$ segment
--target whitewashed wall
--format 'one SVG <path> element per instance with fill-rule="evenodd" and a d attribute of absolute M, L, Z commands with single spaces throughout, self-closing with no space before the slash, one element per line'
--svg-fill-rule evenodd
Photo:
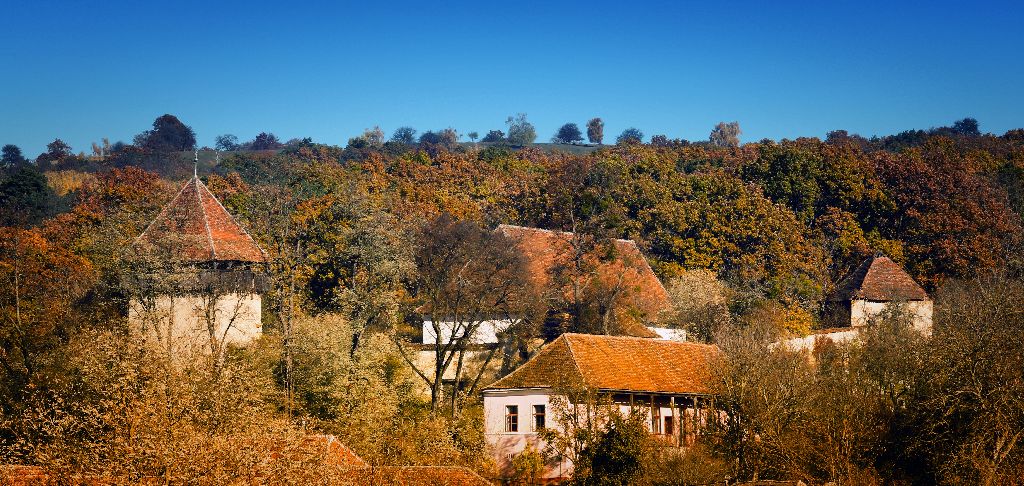
<path fill-rule="evenodd" d="M 855 327 L 867 325 L 873 317 L 881 313 L 891 305 L 897 305 L 910 315 L 916 329 L 926 335 L 930 336 L 932 330 L 933 304 L 931 300 L 917 301 L 912 301 L 896 304 L 892 303 L 862 300 L 853 300 L 851 304 L 851 325 Z"/>
<path fill-rule="evenodd" d="M 851 302 L 851 327 L 839 329 L 825 333 L 821 332 L 780 341 L 782 345 L 792 350 L 806 350 L 813 351 L 818 341 L 829 340 L 837 344 L 845 344 L 857 339 L 861 328 L 869 324 L 872 318 L 880 314 L 890 306 L 897 305 L 903 311 L 908 313 L 913 323 L 913 327 L 923 335 L 930 336 L 932 332 L 932 318 L 933 306 L 932 301 L 913 301 L 899 304 L 861 300 L 856 300 Z"/>
<path fill-rule="evenodd" d="M 647 327 L 659 336 L 659 339 L 680 342 L 687 342 L 687 333 L 685 329 L 666 328 L 656 327 Z"/>
<path fill-rule="evenodd" d="M 495 344 L 499 342 L 498 334 L 517 321 L 504 319 L 481 321 L 470 340 L 470 344 Z M 442 321 L 437 323 L 441 336 L 441 344 L 447 344 L 456 339 L 460 339 L 465 332 L 465 325 Z M 433 321 L 425 320 L 423 324 L 423 344 L 435 344 L 437 336 Z"/>
<path fill-rule="evenodd" d="M 545 444 L 533 428 L 533 405 L 545 405 L 547 416 L 546 426 L 560 429 L 557 421 L 552 419 L 551 395 L 544 390 L 489 390 L 484 393 L 484 416 L 485 438 L 499 468 L 504 469 L 509 465 L 513 457 L 526 449 L 527 443 L 539 451 L 543 451 Z M 505 432 L 505 415 L 507 405 L 517 405 L 519 409 L 519 432 Z M 547 478 L 567 477 L 572 471 L 572 461 L 565 460 L 561 464 L 550 465 L 543 476 Z"/>
<path fill-rule="evenodd" d="M 174 355 L 185 356 L 197 353 L 211 353 L 209 328 L 206 311 L 212 307 L 215 337 L 219 343 L 243 346 L 260 337 L 262 333 L 261 314 L 261 296 L 257 294 L 226 294 L 218 297 L 212 305 L 202 296 L 161 296 L 146 304 L 135 298 L 130 301 L 128 314 L 129 324 L 151 344 Z"/>
<path fill-rule="evenodd" d="M 799 351 L 804 350 L 813 351 L 818 341 L 822 341 L 829 340 L 837 344 L 843 344 L 848 343 L 857 339 L 860 330 L 857 328 L 851 328 L 827 333 L 816 333 L 801 337 L 793 338 L 782 341 L 782 343 L 788 350 Z"/>

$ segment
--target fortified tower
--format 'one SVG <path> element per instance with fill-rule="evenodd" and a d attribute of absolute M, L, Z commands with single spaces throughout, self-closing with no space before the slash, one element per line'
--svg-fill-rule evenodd
<path fill-rule="evenodd" d="M 197 353 L 222 356 L 228 345 L 244 345 L 261 336 L 261 294 L 266 288 L 265 275 L 261 272 L 266 255 L 255 241 L 234 219 L 197 176 L 193 176 L 133 243 L 130 258 L 134 267 L 128 316 L 131 326 L 150 343 L 174 356 L 185 356 Z"/>
<path fill-rule="evenodd" d="M 867 325 L 873 317 L 892 305 L 901 305 L 912 321 L 915 328 L 926 335 L 931 335 L 933 306 L 932 302 L 925 290 L 897 264 L 889 258 L 880 254 L 867 259 L 838 285 L 836 291 L 827 298 L 826 305 L 827 313 L 837 326 L 861 327 Z"/>

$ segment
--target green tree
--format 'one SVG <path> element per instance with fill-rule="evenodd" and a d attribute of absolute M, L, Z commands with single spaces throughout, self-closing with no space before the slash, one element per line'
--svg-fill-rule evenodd
<path fill-rule="evenodd" d="M 526 113 L 520 113 L 513 117 L 511 116 L 507 118 L 506 123 L 508 126 L 508 132 L 507 139 L 510 144 L 521 147 L 531 145 L 537 137 L 535 127 L 528 121 Z"/>
<path fill-rule="evenodd" d="M 481 141 L 485 143 L 499 143 L 505 141 L 505 135 L 503 131 L 497 130 L 490 130 L 483 138 Z"/>
<path fill-rule="evenodd" d="M 7 144 L 2 147 L 2 157 L 0 157 L 0 168 L 11 168 L 19 165 L 25 162 L 25 159 L 20 148 L 12 144 Z"/>
<path fill-rule="evenodd" d="M 22 164 L 0 181 L 0 224 L 7 226 L 32 226 L 37 224 L 54 212 L 57 200 L 57 196 L 49 185 L 46 178 L 36 167 L 26 164 Z"/>
<path fill-rule="evenodd" d="M 224 134 L 216 137 L 215 140 L 215 146 L 217 150 L 226 151 L 233 151 L 238 150 L 239 146 L 238 140 L 237 136 L 230 134 Z"/>
<path fill-rule="evenodd" d="M 710 135 L 709 140 L 713 146 L 722 147 L 738 147 L 740 143 L 739 137 L 742 133 L 738 122 L 734 121 L 729 123 L 721 122 L 715 126 Z"/>
<path fill-rule="evenodd" d="M 619 144 L 642 143 L 643 133 L 639 129 L 631 127 L 626 129 L 617 137 L 616 142 Z"/>
<path fill-rule="evenodd" d="M 582 134 L 578 126 L 574 123 L 566 123 L 558 130 L 552 139 L 552 143 L 565 144 L 572 144 L 583 140 Z"/>
<path fill-rule="evenodd" d="M 395 130 L 391 138 L 391 141 L 409 145 L 416 143 L 416 131 L 413 127 L 403 126 Z"/>
<path fill-rule="evenodd" d="M 980 136 L 979 124 L 976 119 L 968 117 L 955 122 L 952 127 L 953 131 L 962 135 L 971 136 Z"/>
<path fill-rule="evenodd" d="M 596 117 L 588 121 L 587 126 L 587 135 L 590 143 L 602 144 L 604 133 L 604 121 L 600 118 Z"/>
<path fill-rule="evenodd" d="M 572 484 L 587 485 L 627 485 L 642 484 L 649 473 L 649 467 L 653 450 L 652 440 L 647 425 L 645 413 L 632 413 L 628 416 L 624 416 L 620 413 L 612 413 L 607 423 L 589 446 L 583 451 L 580 463 L 575 464 Z"/>
<path fill-rule="evenodd" d="M 262 132 L 255 137 L 255 139 L 245 144 L 248 149 L 257 151 L 266 150 L 277 150 L 283 147 L 283 145 L 274 133 Z"/>
<path fill-rule="evenodd" d="M 192 151 L 196 146 L 195 134 L 191 127 L 187 126 L 176 117 L 167 113 L 154 120 L 152 129 L 135 136 L 135 144 L 140 147 L 155 152 Z"/>

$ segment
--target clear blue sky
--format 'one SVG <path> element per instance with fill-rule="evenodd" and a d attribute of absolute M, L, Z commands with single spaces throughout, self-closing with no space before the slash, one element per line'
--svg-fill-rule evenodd
<path fill-rule="evenodd" d="M 0 9 L 0 143 L 15 143 L 32 158 L 57 136 L 79 151 L 103 137 L 128 141 L 161 114 L 173 113 L 195 129 L 200 144 L 211 145 L 216 134 L 231 133 L 246 141 L 261 131 L 272 131 L 283 139 L 307 136 L 324 143 L 339 144 L 377 124 L 389 134 L 397 127 L 408 124 L 421 131 L 451 126 L 463 133 L 501 128 L 507 115 L 526 111 L 544 141 L 563 123 L 603 116 L 609 138 L 633 125 L 649 136 L 660 133 L 692 140 L 704 139 L 716 122 L 739 120 L 746 140 L 820 136 L 837 127 L 868 136 L 943 125 L 968 115 L 979 119 L 982 131 L 997 133 L 1024 125 L 1024 7 L 1014 2 L 915 2 L 894 6 L 887 2 L 808 1 L 804 2 L 582 2 L 551 5 L 547 2 L 361 2 L 348 5 L 203 1 L 63 2 L 11 0 Z"/>

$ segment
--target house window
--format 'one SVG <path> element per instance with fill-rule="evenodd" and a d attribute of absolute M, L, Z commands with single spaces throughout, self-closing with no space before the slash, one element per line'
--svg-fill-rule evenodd
<path fill-rule="evenodd" d="M 518 432 L 518 406 L 514 405 L 506 405 L 505 430 L 507 432 Z"/>
<path fill-rule="evenodd" d="M 534 431 L 542 431 L 545 427 L 546 405 L 533 405 Z"/>
<path fill-rule="evenodd" d="M 654 434 L 661 434 L 661 412 L 660 407 L 656 406 L 652 408 L 652 428 L 651 432 Z"/>
<path fill-rule="evenodd" d="M 673 416 L 664 416 L 664 433 L 667 435 L 674 435 L 674 425 Z"/>

